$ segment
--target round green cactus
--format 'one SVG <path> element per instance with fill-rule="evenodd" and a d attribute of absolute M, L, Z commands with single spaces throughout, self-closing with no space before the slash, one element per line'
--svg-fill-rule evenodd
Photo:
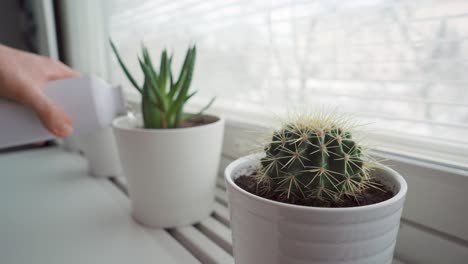
<path fill-rule="evenodd" d="M 364 148 L 353 139 L 348 122 L 326 116 L 317 115 L 305 118 L 300 118 L 283 126 L 279 131 L 274 132 L 271 140 L 265 148 L 265 156 L 261 160 L 262 167 L 257 175 L 258 183 L 269 191 L 275 191 L 280 192 L 288 198 L 314 198 L 329 201 L 340 201 L 345 195 L 356 196 L 370 185 L 369 171 L 371 166 Z"/>

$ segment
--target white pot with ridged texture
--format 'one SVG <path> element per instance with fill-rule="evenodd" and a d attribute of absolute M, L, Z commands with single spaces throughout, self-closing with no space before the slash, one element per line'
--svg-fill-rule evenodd
<path fill-rule="evenodd" d="M 123 171 L 128 180 L 129 194 L 132 204 L 132 215 L 139 222 L 147 226 L 158 228 L 166 228 L 193 224 L 207 217 L 212 213 L 214 202 L 214 192 L 223 139 L 224 120 L 213 116 L 204 116 L 208 123 L 192 127 L 168 129 L 142 129 L 141 117 L 135 120 L 124 115 L 114 120 L 113 125 Z"/>
<path fill-rule="evenodd" d="M 255 154 L 238 159 L 230 164 L 225 171 L 231 217 L 231 226 L 233 234 L 233 249 L 236 264 L 256 264 L 260 263 L 281 264 L 391 264 L 401 216 L 407 189 L 407 185 L 403 177 L 396 172 L 384 166 L 373 171 L 373 175 L 396 194 L 391 198 L 379 203 L 364 206 L 343 208 L 330 208 L 310 207 L 287 204 L 265 199 L 250 193 L 237 186 L 234 180 L 239 177 L 253 171 L 260 163 L 261 154 Z"/>

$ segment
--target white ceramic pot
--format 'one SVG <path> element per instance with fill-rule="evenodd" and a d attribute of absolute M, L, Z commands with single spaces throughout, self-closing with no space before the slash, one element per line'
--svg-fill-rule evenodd
<path fill-rule="evenodd" d="M 114 135 L 112 128 L 104 128 L 97 131 L 84 134 L 77 135 L 75 139 L 77 146 L 83 153 L 88 162 L 88 170 L 91 175 L 97 177 L 112 177 L 110 176 L 118 177 L 122 176 L 122 171 L 121 167 Z"/>
<path fill-rule="evenodd" d="M 77 136 L 73 135 L 63 139 L 58 139 L 58 140 L 61 144 L 64 150 L 71 152 L 80 152 L 77 141 Z"/>
<path fill-rule="evenodd" d="M 404 202 L 407 190 L 407 185 L 403 177 L 396 172 L 386 167 L 376 170 L 374 175 L 387 186 L 391 188 L 396 194 L 393 198 L 376 204 L 358 207 L 342 208 L 323 208 L 292 205 L 268 200 L 246 192 L 234 183 L 234 179 L 254 169 L 259 164 L 260 154 L 254 154 L 237 160 L 230 164 L 225 171 L 231 216 L 231 226 L 233 234 L 234 257 L 237 264 L 258 264 L 262 263 L 279 264 L 391 264 Z"/>
<path fill-rule="evenodd" d="M 141 118 L 135 121 L 125 116 L 115 119 L 113 124 L 123 170 L 129 185 L 129 193 L 132 203 L 132 215 L 139 222 L 150 227 L 165 228 L 191 224 L 199 221 L 209 216 L 213 209 L 215 184 L 221 153 L 225 120 L 213 117 L 216 121 L 206 125 L 185 128 L 169 129 L 141 129 Z"/>

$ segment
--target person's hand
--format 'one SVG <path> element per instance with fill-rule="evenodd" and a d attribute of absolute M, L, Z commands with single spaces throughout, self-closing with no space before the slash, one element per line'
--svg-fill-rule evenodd
<path fill-rule="evenodd" d="M 4 46 L 0 44 L 0 96 L 15 101 L 28 107 L 35 111 L 44 126 L 51 132 L 57 136 L 61 137 L 65 137 L 71 134 L 73 130 L 73 126 L 71 118 L 50 100 L 43 92 L 43 88 L 48 81 L 78 76 L 78 73 L 74 71 L 62 63 L 53 59 L 26 52 L 21 51 Z"/>

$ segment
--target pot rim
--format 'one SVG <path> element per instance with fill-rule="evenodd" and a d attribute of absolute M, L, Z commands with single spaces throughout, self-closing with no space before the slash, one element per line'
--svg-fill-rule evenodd
<path fill-rule="evenodd" d="M 391 205 L 405 198 L 407 191 L 407 184 L 405 179 L 396 171 L 384 165 L 380 164 L 379 168 L 383 169 L 385 172 L 390 174 L 400 186 L 399 192 L 389 199 L 375 204 L 360 206 L 335 208 L 327 207 L 312 207 L 285 203 L 267 199 L 250 193 L 246 191 L 237 185 L 232 178 L 233 170 L 240 165 L 247 162 L 249 160 L 257 160 L 261 157 L 261 153 L 254 153 L 237 159 L 229 164 L 226 168 L 224 177 L 227 184 L 231 186 L 234 191 L 250 199 L 256 200 L 270 206 L 274 206 L 285 209 L 289 209 L 303 211 L 318 211 L 332 213 L 351 211 L 370 211 Z"/>
<path fill-rule="evenodd" d="M 211 123 L 201 125 L 192 127 L 174 128 L 170 128 L 150 129 L 124 125 L 123 122 L 131 118 L 127 115 L 123 115 L 125 116 L 120 116 L 115 118 L 112 122 L 112 128 L 130 132 L 141 133 L 177 133 L 193 131 L 194 130 L 207 129 L 213 126 L 217 126 L 219 124 L 224 123 L 224 119 L 221 117 L 213 115 L 201 115 L 206 116 L 212 117 L 218 119 Z M 142 118 L 141 114 L 137 114 L 136 117 L 140 122 Z"/>

